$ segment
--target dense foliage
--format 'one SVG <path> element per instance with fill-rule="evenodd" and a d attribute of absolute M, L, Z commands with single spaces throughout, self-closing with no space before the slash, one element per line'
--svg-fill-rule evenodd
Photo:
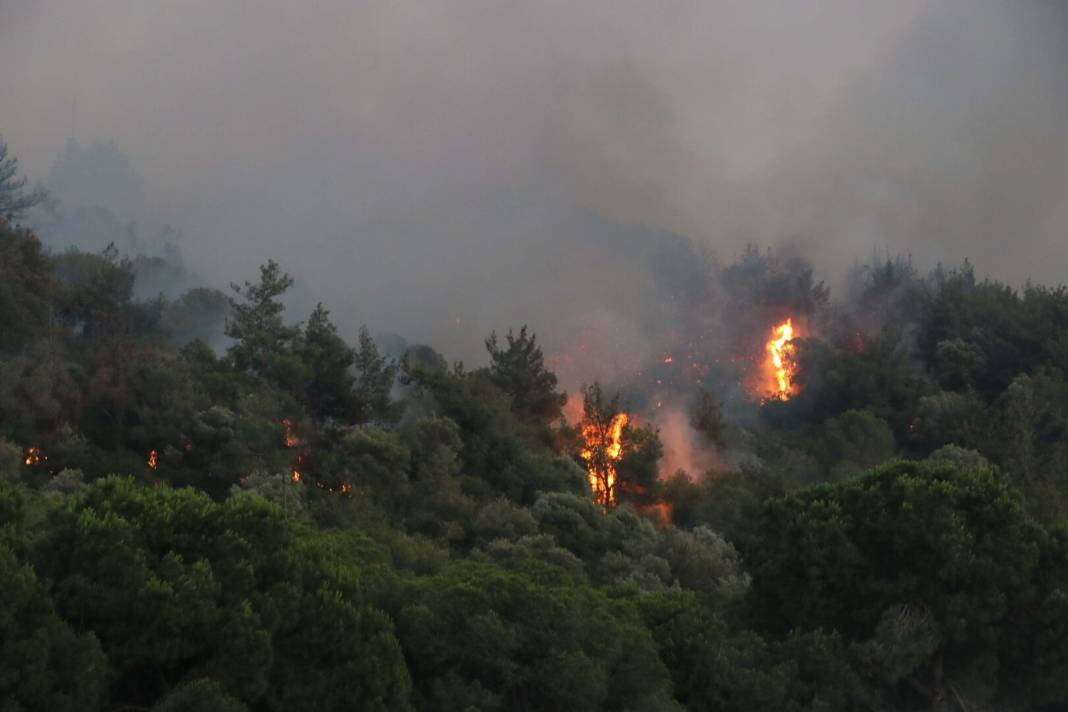
<path fill-rule="evenodd" d="M 976 278 L 970 264 L 920 277 L 907 262 L 893 260 L 857 271 L 845 309 L 802 263 L 751 250 L 716 276 L 724 307 L 757 324 L 789 310 L 813 326 L 797 344 L 798 397 L 739 405 L 724 384 L 739 374 L 710 371 L 696 390 L 691 425 L 720 460 L 714 471 L 661 476 L 659 433 L 645 422 L 628 423 L 619 453 L 599 463 L 618 475 L 618 506 L 603 507 L 592 499 L 578 429 L 561 418 L 566 399 L 527 327 L 487 338 L 488 367 L 471 369 L 418 345 L 394 362 L 362 328 L 350 346 L 322 304 L 300 322 L 285 311 L 290 278 L 274 261 L 228 295 L 203 287 L 173 299 L 137 300 L 133 264 L 116 252 L 48 254 L 31 232 L 0 221 L 0 581 L 0 710 L 777 710 L 1060 709 L 1068 695 L 1068 291 L 1027 285 L 1022 291 Z M 627 398 L 595 383 L 586 388 L 583 418 L 607 430 Z"/>

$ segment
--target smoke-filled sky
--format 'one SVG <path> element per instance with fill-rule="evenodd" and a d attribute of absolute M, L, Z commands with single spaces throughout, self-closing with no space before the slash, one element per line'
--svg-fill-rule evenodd
<path fill-rule="evenodd" d="M 184 231 L 183 251 L 190 266 L 219 283 L 255 277 L 257 264 L 272 256 L 296 276 L 305 299 L 324 299 L 347 334 L 361 321 L 471 357 L 489 330 L 529 322 L 551 342 L 563 340 L 561 324 L 596 322 L 627 343 L 648 276 L 613 254 L 612 223 L 676 231 L 728 259 L 750 241 L 806 252 L 828 280 L 874 249 L 911 254 L 920 265 L 971 258 L 980 271 L 1010 281 L 1068 282 L 1068 6 L 1055 0 L 842 0 L 753 2 L 749 0 L 438 1 L 258 0 L 0 0 L 0 130 L 32 179 L 43 179 L 73 129 L 81 141 L 114 140 L 141 176 L 148 209 Z"/>

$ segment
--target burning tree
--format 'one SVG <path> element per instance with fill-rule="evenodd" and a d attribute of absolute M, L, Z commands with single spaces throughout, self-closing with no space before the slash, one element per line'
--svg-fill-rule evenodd
<path fill-rule="evenodd" d="M 745 382 L 747 392 L 762 403 L 789 400 L 800 392 L 799 384 L 795 380 L 797 373 L 797 347 L 794 340 L 802 336 L 801 331 L 791 316 L 776 323 L 765 331 L 761 329 L 765 336 L 762 345 L 762 355 L 753 358 L 754 365 Z"/>
<path fill-rule="evenodd" d="M 591 386 L 583 388 L 584 415 L 581 428 L 582 448 L 580 455 L 587 467 L 590 486 L 595 500 L 607 510 L 616 506 L 618 498 L 617 465 L 624 455 L 623 436 L 630 417 L 620 409 L 619 396 L 606 397 L 599 383 L 595 383 Z"/>
<path fill-rule="evenodd" d="M 796 365 L 794 361 L 795 349 L 793 342 L 795 335 L 795 329 L 791 318 L 787 318 L 785 321 L 773 327 L 771 337 L 766 345 L 767 357 L 767 367 L 773 380 L 771 393 L 769 399 L 787 400 L 798 393 L 798 389 L 794 381 Z"/>
<path fill-rule="evenodd" d="M 608 398 L 598 382 L 583 388 L 583 418 L 578 427 L 579 442 L 577 455 L 586 467 L 591 491 L 595 501 L 607 511 L 615 507 L 623 498 L 642 510 L 659 503 L 660 487 L 658 479 L 659 462 L 663 454 L 663 447 L 657 430 L 650 424 L 637 424 L 634 418 L 622 408 L 618 394 Z"/>

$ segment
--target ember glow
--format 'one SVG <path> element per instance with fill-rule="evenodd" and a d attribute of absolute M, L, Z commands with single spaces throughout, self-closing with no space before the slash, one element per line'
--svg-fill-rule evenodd
<path fill-rule="evenodd" d="M 302 479 L 301 469 L 303 469 L 304 460 L 302 454 L 298 454 L 292 465 L 291 472 L 291 481 L 294 483 L 300 483 Z"/>
<path fill-rule="evenodd" d="M 39 464 L 43 460 L 48 460 L 47 456 L 42 456 L 38 447 L 31 447 L 27 449 L 27 453 L 24 461 L 25 465 L 30 466 Z"/>
<path fill-rule="evenodd" d="M 791 342 L 795 337 L 795 332 L 791 318 L 772 328 L 771 337 L 766 344 L 767 358 L 767 365 L 772 377 L 771 390 L 766 400 L 787 400 L 798 393 L 798 388 L 793 382 L 796 368 L 793 358 L 795 350 Z"/>
<path fill-rule="evenodd" d="M 622 458 L 622 433 L 629 420 L 627 413 L 617 413 L 605 429 L 594 423 L 589 423 L 584 426 L 582 432 L 584 447 L 580 454 L 587 464 L 589 483 L 596 502 L 607 510 L 615 506 L 617 502 L 616 485 L 616 463 Z"/>
<path fill-rule="evenodd" d="M 672 505 L 664 500 L 650 505 L 639 506 L 638 509 L 641 513 L 654 519 L 656 523 L 661 529 L 670 526 L 672 522 Z"/>
<path fill-rule="evenodd" d="M 150 469 L 156 470 L 158 466 L 158 451 L 154 449 L 149 452 L 147 460 L 147 464 Z"/>
<path fill-rule="evenodd" d="M 300 443 L 293 429 L 292 422 L 289 418 L 285 418 L 280 422 L 283 424 L 285 431 L 285 447 L 290 448 L 294 447 Z"/>

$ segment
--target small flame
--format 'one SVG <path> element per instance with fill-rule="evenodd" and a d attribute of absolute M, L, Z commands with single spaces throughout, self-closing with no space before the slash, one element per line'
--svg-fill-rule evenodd
<path fill-rule="evenodd" d="M 622 458 L 622 432 L 630 417 L 625 413 L 617 413 L 604 432 L 595 424 L 591 423 L 583 427 L 582 434 L 585 446 L 579 455 L 587 462 L 589 483 L 595 499 L 606 510 L 617 504 L 616 483 L 616 463 Z"/>
<path fill-rule="evenodd" d="M 26 456 L 24 460 L 24 465 L 31 466 L 39 464 L 43 461 L 47 461 L 48 457 L 41 455 L 39 447 L 31 447 L 27 449 Z"/>
<path fill-rule="evenodd" d="M 158 466 L 158 451 L 154 449 L 149 452 L 147 460 L 147 464 L 150 469 L 156 470 Z"/>
<path fill-rule="evenodd" d="M 664 356 L 663 363 L 668 364 L 672 364 L 673 362 L 673 357 L 670 355 Z"/>
<path fill-rule="evenodd" d="M 303 454 L 298 454 L 292 464 L 291 477 L 292 482 L 297 483 L 301 482 L 302 478 L 301 470 L 303 467 L 304 461 Z"/>
<path fill-rule="evenodd" d="M 293 429 L 292 421 L 288 418 L 284 418 L 281 422 L 285 429 L 285 446 L 288 448 L 292 448 L 301 443 L 300 442 Z"/>

